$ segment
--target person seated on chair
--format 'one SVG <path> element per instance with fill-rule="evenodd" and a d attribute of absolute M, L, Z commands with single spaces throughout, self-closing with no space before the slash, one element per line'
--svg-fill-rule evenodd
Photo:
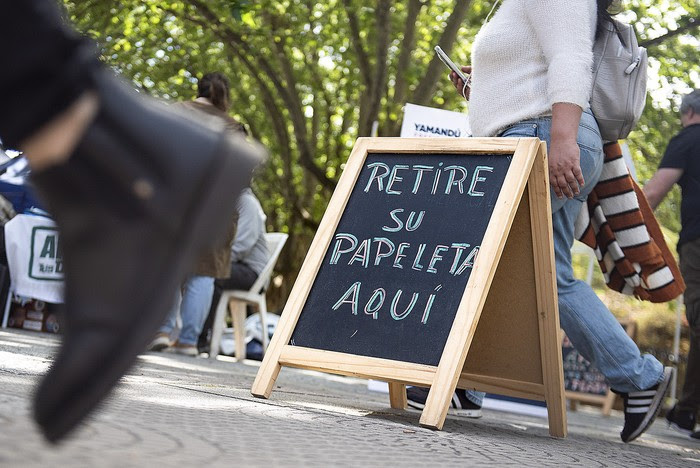
<path fill-rule="evenodd" d="M 194 270 L 186 279 L 175 295 L 174 302 L 168 317 L 149 346 L 150 351 L 160 351 L 170 347 L 177 353 L 192 356 L 198 356 L 197 341 L 205 321 L 214 289 L 215 278 L 225 278 L 229 275 L 230 255 L 230 246 L 236 234 L 237 213 L 235 213 L 226 236 L 218 245 L 211 245 L 201 253 Z M 223 125 L 232 134 L 240 133 L 245 134 L 245 128 L 237 121 L 228 115 L 229 101 L 229 81 L 223 74 L 216 72 L 206 74 L 198 81 L 198 97 L 193 101 L 176 104 L 175 106 L 200 120 L 213 126 Z M 181 315 L 182 326 L 176 341 L 170 342 L 175 328 L 178 311 Z"/>
<path fill-rule="evenodd" d="M 249 290 L 253 285 L 269 260 L 270 254 L 265 237 L 266 227 L 265 229 L 266 216 L 262 209 L 261 205 L 250 187 L 246 187 L 241 194 L 238 203 L 238 224 L 235 239 L 231 247 L 231 259 L 230 276 L 225 279 L 217 279 L 214 284 L 214 289 L 209 314 L 199 339 L 199 350 L 207 353 L 214 318 L 216 314 L 217 305 L 224 290 Z"/>

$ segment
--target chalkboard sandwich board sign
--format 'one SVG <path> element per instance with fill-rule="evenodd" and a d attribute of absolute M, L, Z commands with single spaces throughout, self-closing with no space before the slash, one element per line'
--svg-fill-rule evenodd
<path fill-rule="evenodd" d="M 420 423 L 424 426 L 441 429 L 454 388 L 474 388 L 547 401 L 552 435 L 564 437 L 566 432 L 553 260 L 545 146 L 536 138 L 434 139 L 359 138 L 355 146 L 311 246 L 254 383 L 252 394 L 268 398 L 282 365 L 389 381 L 392 408 L 405 408 L 405 384 L 432 387 Z"/>

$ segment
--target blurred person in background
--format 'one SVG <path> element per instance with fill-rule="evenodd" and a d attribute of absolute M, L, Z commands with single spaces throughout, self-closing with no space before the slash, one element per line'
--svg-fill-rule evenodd
<path fill-rule="evenodd" d="M 690 349 L 688 355 L 688 363 L 681 398 L 667 414 L 666 419 L 671 426 L 695 439 L 700 440 L 700 431 L 694 431 L 700 406 L 700 90 L 696 89 L 682 98 L 680 109 L 680 119 L 683 129 L 670 140 L 657 171 L 644 187 L 644 191 L 652 209 L 656 208 L 675 184 L 680 185 L 682 193 L 681 212 L 681 230 L 677 248 L 680 256 L 680 268 L 687 287 L 684 296 L 686 315 L 690 331 Z"/>
<path fill-rule="evenodd" d="M 231 260 L 228 278 L 215 280 L 211 305 L 206 323 L 199 339 L 199 350 L 208 352 L 211 335 L 211 330 L 216 313 L 217 306 L 221 297 L 223 290 L 249 290 L 258 278 L 268 261 L 270 254 L 265 237 L 266 228 L 265 223 L 267 218 L 257 198 L 250 187 L 246 187 L 242 192 L 237 204 L 238 221 L 235 239 L 230 248 Z"/>
<path fill-rule="evenodd" d="M 168 317 L 148 348 L 154 351 L 161 351 L 171 347 L 176 353 L 192 356 L 198 356 L 197 342 L 211 305 L 215 279 L 229 278 L 230 272 L 230 247 L 236 233 L 237 213 L 234 212 L 228 233 L 222 241 L 208 246 L 200 255 L 194 269 L 188 276 L 179 290 L 175 292 L 174 302 Z M 230 104 L 230 86 L 227 77 L 220 72 L 206 73 L 198 82 L 196 100 L 175 105 L 191 114 L 193 118 L 215 127 L 222 126 L 231 133 L 245 135 L 245 129 L 242 124 L 228 115 Z M 182 326 L 178 333 L 177 339 L 173 342 L 173 333 L 176 328 L 178 312 L 181 318 Z M 227 203 L 235 205 L 236 201 L 232 199 Z M 197 153 L 191 157 L 198 158 Z"/>

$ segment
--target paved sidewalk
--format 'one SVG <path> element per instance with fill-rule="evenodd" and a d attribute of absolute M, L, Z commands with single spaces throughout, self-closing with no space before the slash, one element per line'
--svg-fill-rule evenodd
<path fill-rule="evenodd" d="M 649 432 L 632 444 L 622 444 L 618 435 L 622 419 L 620 412 L 607 419 L 592 410 L 569 413 L 569 437 L 562 440 L 549 438 L 545 420 L 486 410 L 480 420 L 449 416 L 442 432 L 418 427 L 419 412 L 390 410 L 388 396 L 368 391 L 366 381 L 284 368 L 269 401 L 252 397 L 249 390 L 257 369 L 257 362 L 210 361 L 162 353 L 145 353 L 111 399 L 69 440 L 56 447 L 45 444 L 31 421 L 30 393 L 38 378 L 46 370 L 59 343 L 53 335 L 0 329 L 0 467 L 116 467 L 135 466 L 182 467 L 227 466 L 539 466 L 700 467 L 700 444 L 667 429 L 660 419 Z"/>

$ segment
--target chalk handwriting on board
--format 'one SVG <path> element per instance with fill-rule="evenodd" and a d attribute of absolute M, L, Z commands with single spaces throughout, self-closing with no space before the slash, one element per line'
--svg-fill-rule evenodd
<path fill-rule="evenodd" d="M 365 268 L 380 266 L 383 260 L 398 269 L 408 268 L 433 274 L 438 272 L 437 268 L 449 268 L 449 274 L 457 276 L 472 268 L 480 247 L 455 241 L 449 245 L 401 242 L 397 245 L 388 237 L 376 237 L 359 240 L 353 233 L 338 232 L 334 238 L 329 264 L 333 266 L 344 260 L 350 266 L 356 265 Z M 388 164 L 383 162 L 373 162 L 365 166 L 371 171 L 363 193 L 370 194 L 373 190 L 392 195 L 436 195 L 440 189 L 444 195 L 453 195 L 452 189 L 456 188 L 454 195 L 465 195 L 475 197 L 483 197 L 485 193 L 476 189 L 478 184 L 486 185 L 488 173 L 493 173 L 494 167 L 478 165 L 473 169 L 467 191 L 463 186 L 470 172 L 465 165 L 444 165 L 443 161 L 433 165 Z M 387 290 L 378 286 L 370 294 L 364 306 L 364 313 L 376 320 L 386 301 L 390 316 L 395 320 L 403 320 L 411 313 L 421 297 L 420 293 L 413 292 L 407 305 L 401 311 L 398 305 L 404 292 L 401 288 L 394 292 L 392 298 L 387 303 Z M 417 231 L 425 219 L 426 210 L 409 212 L 405 222 L 400 215 L 406 211 L 403 207 L 387 212 L 387 225 L 380 226 L 382 231 L 395 233 L 404 229 L 409 232 Z M 352 315 L 358 315 L 362 281 L 357 281 L 348 288 L 333 306 L 331 310 L 338 310 L 344 305 L 349 305 Z M 440 284 L 424 301 L 420 323 L 427 324 L 437 291 L 441 289 Z M 424 177 L 427 172 L 433 176 Z"/>
<path fill-rule="evenodd" d="M 329 245 L 294 332 L 294 343 L 298 345 L 378 357 L 395 358 L 408 354 L 403 360 L 436 365 L 470 274 L 476 262 L 483 237 L 512 157 L 501 155 L 389 155 L 369 154 L 355 184 L 344 212 Z"/>
<path fill-rule="evenodd" d="M 412 165 L 398 164 L 390 165 L 383 162 L 375 162 L 365 166 L 372 171 L 364 189 L 364 193 L 369 193 L 373 188 L 391 195 L 400 195 L 410 189 L 410 193 L 416 195 L 420 191 L 429 189 L 431 195 L 436 195 L 440 189 L 448 196 L 456 186 L 460 194 L 465 193 L 464 183 L 468 178 L 469 171 L 466 166 L 458 165 L 444 166 L 444 162 L 440 162 L 435 165 Z M 493 172 L 494 168 L 489 166 L 475 166 L 468 187 L 467 194 L 471 196 L 481 196 L 485 194 L 477 190 L 477 184 L 485 182 L 486 178 L 483 173 Z M 429 174 L 426 182 L 423 178 L 425 173 Z M 441 183 L 441 179 L 447 181 Z"/>

